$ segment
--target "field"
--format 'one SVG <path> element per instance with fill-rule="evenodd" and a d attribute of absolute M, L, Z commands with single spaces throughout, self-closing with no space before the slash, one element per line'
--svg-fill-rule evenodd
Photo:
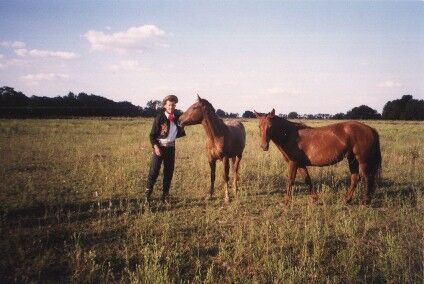
<path fill-rule="evenodd" d="M 160 178 L 154 192 L 155 203 L 151 211 L 142 210 L 142 202 L 151 151 L 148 138 L 152 120 L 147 119 L 70 119 L 66 120 L 0 120 L 0 282 L 102 282 L 157 283 L 202 282 L 211 283 L 234 282 L 280 283 L 291 282 L 299 283 L 318 282 L 344 283 L 365 282 L 424 283 L 424 123 L 376 121 L 365 122 L 377 129 L 380 134 L 383 161 L 382 174 L 371 207 L 360 206 L 360 195 L 363 185 L 361 181 L 352 205 L 343 205 L 342 198 L 349 181 L 347 161 L 325 168 L 310 168 L 312 180 L 320 192 L 318 204 L 311 203 L 305 185 L 299 177 L 296 182 L 293 201 L 286 206 L 283 201 L 282 192 L 286 185 L 287 166 L 273 144 L 268 152 L 260 150 L 257 120 L 246 120 L 247 144 L 240 171 L 240 191 L 226 207 L 223 202 L 221 163 L 217 166 L 217 185 L 215 199 L 206 203 L 203 198 L 208 187 L 209 169 L 204 148 L 205 134 L 200 126 L 186 127 L 187 136 L 177 141 L 176 167 L 171 190 L 173 207 L 165 209 L 159 202 L 161 183 Z M 306 121 L 311 126 L 326 125 L 330 121 Z"/>

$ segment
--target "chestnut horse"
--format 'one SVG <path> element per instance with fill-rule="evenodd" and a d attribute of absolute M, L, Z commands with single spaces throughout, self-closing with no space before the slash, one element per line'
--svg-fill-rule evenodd
<path fill-rule="evenodd" d="M 326 166 L 335 164 L 347 157 L 351 176 L 351 184 L 347 191 L 345 198 L 346 203 L 350 202 L 359 179 L 359 168 L 366 181 L 366 193 L 363 197 L 362 203 L 367 205 L 371 201 L 372 195 L 375 189 L 375 179 L 381 168 L 381 154 L 380 149 L 379 136 L 376 130 L 362 123 L 354 121 L 343 122 L 321 127 L 313 128 L 300 123 L 295 123 L 274 115 L 276 114 L 274 108 L 269 114 L 255 113 L 259 121 L 261 141 L 261 146 L 264 151 L 268 150 L 270 140 L 274 142 L 278 149 L 282 154 L 289 166 L 287 190 L 285 195 L 286 203 L 290 200 L 292 194 L 292 190 L 297 170 L 303 176 L 313 198 L 317 199 L 316 191 L 312 185 L 311 179 L 306 166 Z"/>
<path fill-rule="evenodd" d="M 211 183 L 207 200 L 214 194 L 214 188 L 216 165 L 216 160 L 222 160 L 224 165 L 224 182 L 225 202 L 229 201 L 228 189 L 229 173 L 229 161 L 231 158 L 231 163 L 233 182 L 233 189 L 236 194 L 237 190 L 237 185 L 239 165 L 245 145 L 246 135 L 244 127 L 242 123 L 237 121 L 224 121 L 217 116 L 213 107 L 206 99 L 202 99 L 198 96 L 198 101 L 191 106 L 179 117 L 179 122 L 181 126 L 193 125 L 198 124 L 202 124 L 206 134 L 206 146 L 211 174 L 210 173 Z"/>

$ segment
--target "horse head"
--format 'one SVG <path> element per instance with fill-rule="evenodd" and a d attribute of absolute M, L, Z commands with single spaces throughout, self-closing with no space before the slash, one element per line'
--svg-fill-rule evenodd
<path fill-rule="evenodd" d="M 267 114 L 259 113 L 255 111 L 254 112 L 256 116 L 259 120 L 259 125 L 261 141 L 261 147 L 264 151 L 268 151 L 269 147 L 269 142 L 271 138 L 271 130 L 273 118 L 275 117 L 275 109 L 271 109 L 273 110 Z"/>
<path fill-rule="evenodd" d="M 201 123 L 204 117 L 204 99 L 200 98 L 199 94 L 198 96 L 197 94 L 197 101 L 193 104 L 180 116 L 179 121 L 179 125 L 182 126 L 192 125 L 199 124 Z"/>

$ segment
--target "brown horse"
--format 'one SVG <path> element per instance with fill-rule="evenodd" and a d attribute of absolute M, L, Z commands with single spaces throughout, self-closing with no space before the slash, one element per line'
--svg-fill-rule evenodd
<path fill-rule="evenodd" d="M 351 175 L 351 184 L 347 191 L 345 198 L 346 203 L 350 202 L 359 179 L 359 167 L 366 182 L 366 193 L 363 198 L 362 203 L 369 204 L 375 189 L 375 178 L 381 167 L 381 154 L 380 149 L 379 136 L 376 130 L 364 124 L 354 121 L 343 122 L 321 127 L 313 128 L 300 123 L 295 123 L 274 115 L 276 114 L 274 108 L 269 114 L 255 113 L 259 121 L 261 141 L 261 146 L 264 151 L 267 151 L 269 147 L 269 141 L 272 140 L 283 155 L 284 159 L 289 163 L 288 183 L 285 197 L 287 202 L 290 200 L 293 186 L 297 171 L 303 176 L 313 198 L 317 199 L 316 191 L 313 186 L 306 166 L 325 166 L 332 165 L 340 161 L 345 157 L 347 158 Z"/>
<path fill-rule="evenodd" d="M 241 122 L 235 121 L 224 121 L 217 116 L 213 107 L 206 99 L 202 99 L 198 96 L 198 101 L 191 106 L 180 116 L 179 120 L 180 126 L 202 124 L 206 134 L 206 146 L 211 173 L 211 182 L 208 199 L 213 196 L 217 160 L 222 160 L 224 165 L 224 182 L 225 202 L 229 201 L 228 189 L 229 173 L 229 161 L 231 158 L 231 164 L 233 180 L 233 189 L 236 194 L 237 190 L 238 171 L 239 165 L 245 145 L 246 137 L 244 126 Z"/>

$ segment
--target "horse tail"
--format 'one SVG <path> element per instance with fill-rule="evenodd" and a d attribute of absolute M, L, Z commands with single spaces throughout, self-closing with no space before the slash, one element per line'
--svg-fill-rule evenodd
<path fill-rule="evenodd" d="M 374 143 L 373 152 L 374 159 L 376 170 L 377 180 L 381 180 L 382 164 L 382 159 L 380 145 L 380 141 L 378 132 L 374 129 L 375 139 Z"/>
<path fill-rule="evenodd" d="M 240 126 L 242 134 L 242 141 L 243 149 L 244 149 L 246 142 L 246 131 L 244 126 L 243 123 L 240 122 Z"/>

